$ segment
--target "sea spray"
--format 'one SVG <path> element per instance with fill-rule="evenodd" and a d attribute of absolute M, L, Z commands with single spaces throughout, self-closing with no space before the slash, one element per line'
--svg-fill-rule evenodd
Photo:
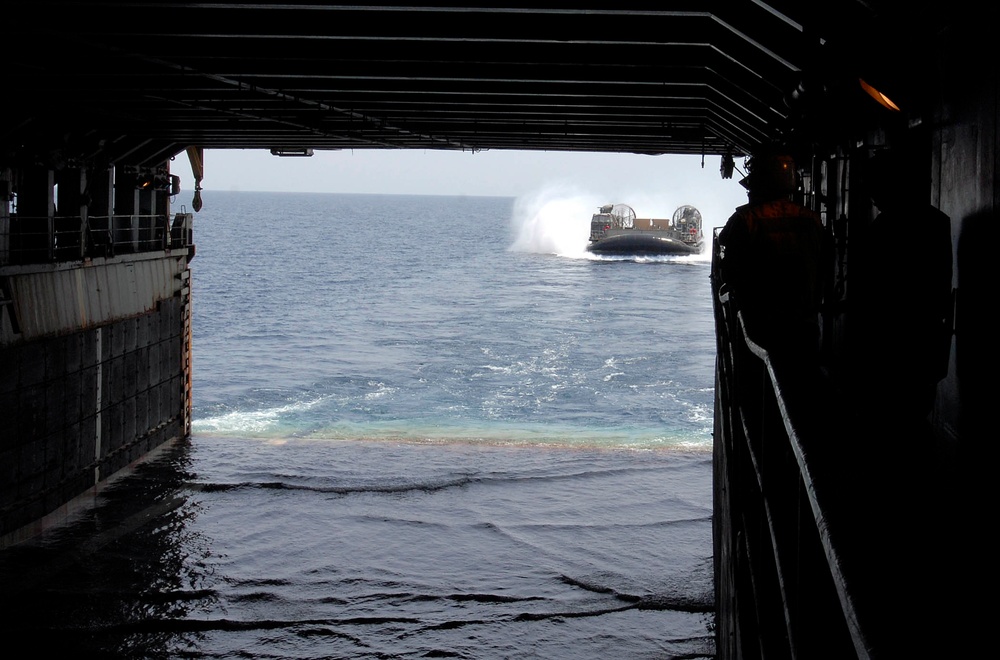
<path fill-rule="evenodd" d="M 564 186 L 548 188 L 531 195 L 518 198 L 514 205 L 512 221 L 515 237 L 510 249 L 514 251 L 569 256 L 581 256 L 585 254 L 589 233 L 590 218 L 602 202 L 599 197 Z"/>

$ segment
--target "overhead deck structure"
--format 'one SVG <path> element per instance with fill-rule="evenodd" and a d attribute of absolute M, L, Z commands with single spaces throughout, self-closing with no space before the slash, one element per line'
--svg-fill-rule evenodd
<path fill-rule="evenodd" d="M 286 156 L 341 149 L 507 150 L 605 152 L 712 157 L 724 179 L 734 176 L 742 157 L 769 140 L 787 143 L 799 164 L 797 199 L 819 212 L 834 246 L 823 310 L 823 373 L 804 374 L 800 362 L 759 347 L 713 262 L 712 288 L 718 341 L 715 428 L 716 638 L 719 658 L 859 658 L 948 657 L 981 632 L 972 596 L 984 570 L 981 544 L 983 464 L 978 455 L 993 394 L 992 271 L 997 222 L 1000 97 L 991 18 L 964 1 L 930 4 L 861 0 L 705 0 L 457 3 L 197 2 L 158 0 L 9 0 L 4 6 L 3 94 L 0 115 L 0 412 L 0 547 L 17 541 L 137 460 L 191 431 L 190 259 L 194 256 L 190 213 L 171 214 L 171 160 L 187 153 L 198 173 L 204 149 L 259 149 Z M 936 388 L 930 439 L 880 418 L 875 434 L 839 396 L 867 372 L 849 359 L 862 338 L 851 334 L 851 250 L 865 247 L 867 225 L 876 213 L 858 173 L 873 152 L 903 146 L 920 155 L 913 163 L 914 194 L 951 217 L 954 300 L 947 373 Z"/>
<path fill-rule="evenodd" d="M 0 129 L 0 157 L 101 158 L 117 164 L 155 166 L 195 144 L 208 149 L 439 149 L 473 151 L 500 149 L 717 155 L 745 153 L 760 142 L 820 123 L 825 132 L 832 117 L 846 133 L 875 111 L 858 82 L 862 77 L 900 102 L 917 101 L 931 55 L 959 29 L 939 10 L 900 3 L 690 0 L 664 2 L 490 3 L 371 3 L 112 0 L 104 1 L 13 0 L 6 5 L 4 122 Z"/>

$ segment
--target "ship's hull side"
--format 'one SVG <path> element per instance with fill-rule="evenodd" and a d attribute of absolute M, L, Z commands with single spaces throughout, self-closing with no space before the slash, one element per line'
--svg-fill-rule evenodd
<path fill-rule="evenodd" d="M 190 424 L 190 276 L 185 251 L 171 255 L 162 253 L 55 266 L 15 267 L 0 271 L 6 303 L 0 318 L 0 406 L 7 415 L 0 429 L 0 548 L 21 541 L 62 519 L 114 477 L 165 444 L 188 435 Z"/>

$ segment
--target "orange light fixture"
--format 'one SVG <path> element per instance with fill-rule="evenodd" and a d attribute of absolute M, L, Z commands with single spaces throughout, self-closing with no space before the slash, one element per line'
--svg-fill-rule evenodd
<path fill-rule="evenodd" d="M 884 94 L 870 85 L 863 79 L 859 78 L 860 84 L 863 90 L 879 103 L 882 106 L 894 111 L 900 111 L 900 108 L 890 99 Z"/>

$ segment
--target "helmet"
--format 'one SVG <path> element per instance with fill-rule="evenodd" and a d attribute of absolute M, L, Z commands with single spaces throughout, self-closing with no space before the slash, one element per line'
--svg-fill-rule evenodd
<path fill-rule="evenodd" d="M 795 164 L 793 158 L 788 154 L 782 151 L 770 149 L 765 149 L 751 156 L 746 165 L 749 174 L 739 183 L 752 192 L 777 193 L 789 193 L 795 190 L 796 186 Z"/>

